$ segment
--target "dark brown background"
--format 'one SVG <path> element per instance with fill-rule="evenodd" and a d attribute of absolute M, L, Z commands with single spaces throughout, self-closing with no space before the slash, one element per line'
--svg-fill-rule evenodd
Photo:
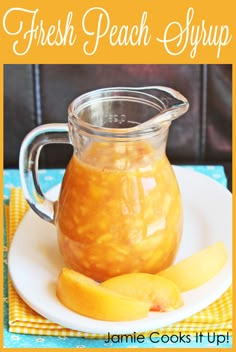
<path fill-rule="evenodd" d="M 33 128 L 44 123 L 55 122 L 67 122 L 67 106 L 76 97 L 82 93 L 99 88 L 113 86 L 133 86 L 162 85 L 169 86 L 179 91 L 186 96 L 190 103 L 190 108 L 187 114 L 177 120 L 172 124 L 168 141 L 167 152 L 171 162 L 177 164 L 223 164 L 228 178 L 229 187 L 231 190 L 232 149 L 232 65 L 4 65 L 4 158 L 5 168 L 17 168 L 20 148 L 23 137 Z M 50 146 L 44 148 L 40 161 L 41 167 L 65 167 L 70 157 L 72 150 L 70 146 Z"/>

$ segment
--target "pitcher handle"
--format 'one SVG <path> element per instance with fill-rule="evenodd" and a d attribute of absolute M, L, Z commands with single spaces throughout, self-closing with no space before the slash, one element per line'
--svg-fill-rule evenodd
<path fill-rule="evenodd" d="M 40 126 L 34 129 L 28 134 L 27 134 L 22 143 L 20 151 L 19 164 L 20 177 L 23 191 L 25 197 L 30 206 L 40 217 L 49 222 L 54 223 L 56 202 L 47 199 L 41 189 L 38 179 L 38 162 L 41 149 L 44 145 L 54 143 L 71 143 L 69 135 L 68 125 L 63 123 L 53 123 Z"/>

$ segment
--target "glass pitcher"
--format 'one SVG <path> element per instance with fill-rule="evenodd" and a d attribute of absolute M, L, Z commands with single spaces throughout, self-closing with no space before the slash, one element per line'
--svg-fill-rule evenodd
<path fill-rule="evenodd" d="M 173 262 L 181 239 L 183 219 L 180 193 L 174 172 L 166 156 L 166 144 L 171 121 L 186 112 L 188 108 L 188 101 L 179 93 L 167 87 L 147 87 L 145 88 L 110 88 L 93 91 L 76 98 L 70 105 L 68 111 L 68 124 L 47 124 L 36 128 L 27 135 L 22 144 L 20 154 L 20 174 L 24 195 L 32 209 L 42 218 L 54 224 L 57 230 L 59 249 L 66 266 L 82 273 L 98 281 L 102 281 L 111 277 L 130 272 L 142 272 L 155 273 L 167 267 Z M 52 202 L 44 196 L 38 181 L 38 158 L 42 146 L 49 143 L 72 143 L 74 152 L 65 172 L 58 201 Z"/>

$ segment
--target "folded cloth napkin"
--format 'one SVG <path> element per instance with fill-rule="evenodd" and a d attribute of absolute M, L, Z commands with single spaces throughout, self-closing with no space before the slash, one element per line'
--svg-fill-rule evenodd
<path fill-rule="evenodd" d="M 31 309 L 19 296 L 16 292 L 9 278 L 9 331 L 16 333 L 40 335 L 85 337 L 90 338 L 104 338 L 105 335 L 81 332 L 67 329 L 47 320 Z M 231 286 L 220 298 L 205 309 L 198 313 L 182 321 L 160 329 L 158 327 L 158 333 L 171 335 L 175 333 L 193 334 L 197 332 L 208 333 L 215 332 L 223 334 L 227 333 L 231 334 L 232 330 L 232 290 Z M 12 188 L 10 198 L 10 204 L 6 208 L 6 223 L 8 246 L 9 247 L 17 227 L 22 218 L 28 209 L 28 206 L 24 198 L 20 188 Z"/>

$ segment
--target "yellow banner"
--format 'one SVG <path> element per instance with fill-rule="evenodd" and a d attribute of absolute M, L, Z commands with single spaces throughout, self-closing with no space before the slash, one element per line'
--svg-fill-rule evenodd
<path fill-rule="evenodd" d="M 46 1 L 5 1 L 2 5 L 1 13 L 2 21 L 0 41 L 2 56 L 4 61 L 51 63 L 177 63 L 183 62 L 196 63 L 202 62 L 207 63 L 231 62 L 235 39 L 235 23 L 234 11 L 230 10 L 233 1 L 225 1 L 224 4 L 218 2 L 184 1 L 143 1 L 122 0 L 118 1 L 70 1 L 54 3 Z"/>

